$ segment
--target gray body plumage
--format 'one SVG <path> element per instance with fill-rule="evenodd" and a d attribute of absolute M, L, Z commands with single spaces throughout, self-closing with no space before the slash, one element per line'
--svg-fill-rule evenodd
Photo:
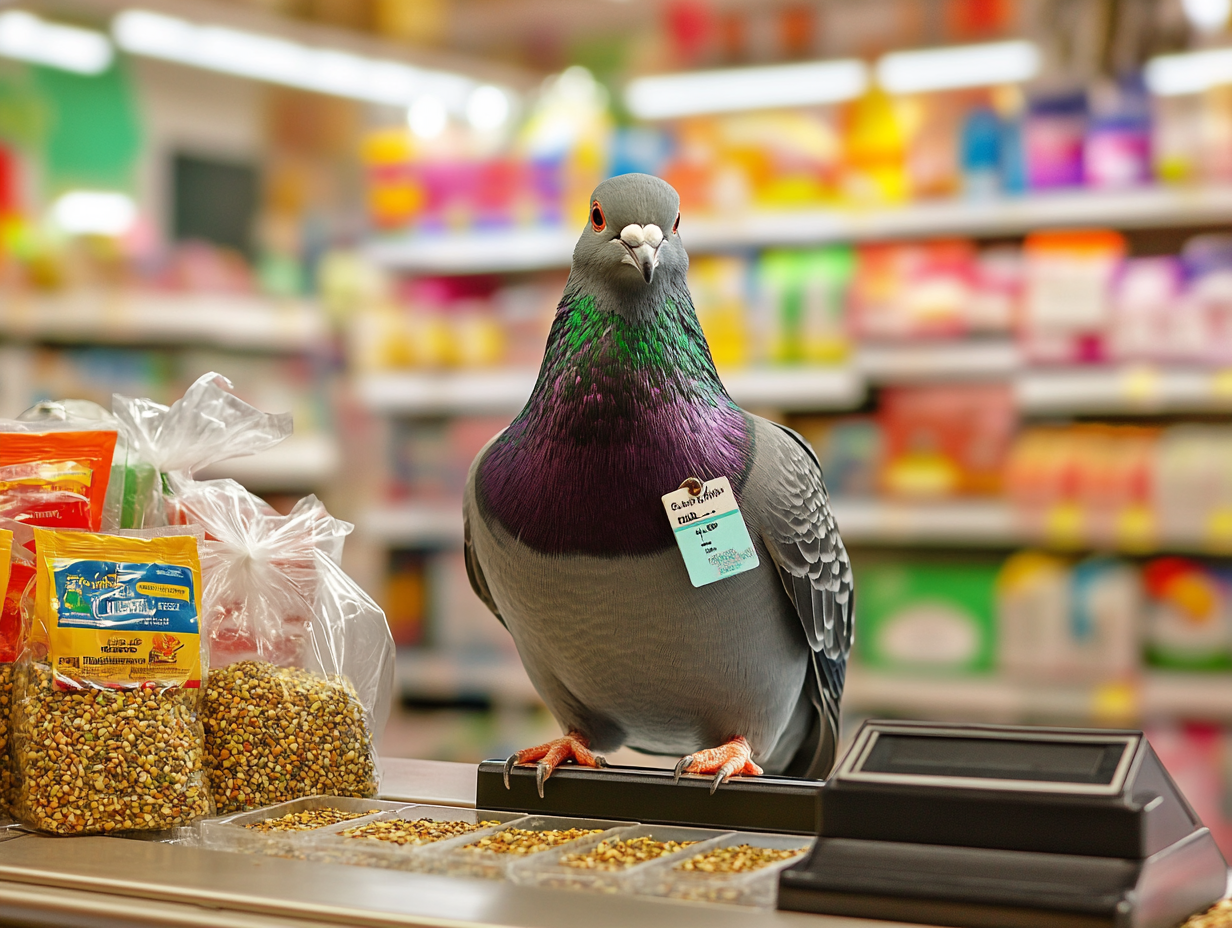
<path fill-rule="evenodd" d="M 854 607 L 851 567 L 829 510 L 819 463 L 798 434 L 753 416 L 748 471 L 737 493 L 743 517 L 761 562 L 759 568 L 697 588 L 692 587 L 680 553 L 675 546 L 644 555 L 601 556 L 537 551 L 485 510 L 478 497 L 477 474 L 499 436 L 482 451 L 471 468 L 464 499 L 467 567 L 475 590 L 510 631 L 531 680 L 562 727 L 586 733 L 594 750 L 607 751 L 623 745 L 654 754 L 686 755 L 743 735 L 765 771 L 822 777 L 832 766 L 837 745 L 839 706 L 851 642 Z M 620 532 L 622 526 L 604 521 L 604 500 L 594 500 L 595 532 Z M 610 492 L 622 492 L 617 479 Z M 649 312 L 641 303 L 632 312 Z"/>

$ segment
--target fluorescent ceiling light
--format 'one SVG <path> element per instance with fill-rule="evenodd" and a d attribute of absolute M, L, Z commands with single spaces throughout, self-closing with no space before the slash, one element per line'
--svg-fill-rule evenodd
<path fill-rule="evenodd" d="M 1034 78 L 1040 69 L 1040 52 L 1033 42 L 1022 40 L 887 53 L 876 64 L 877 83 L 889 93 L 902 94 L 1023 82 Z"/>
<path fill-rule="evenodd" d="M 114 52 L 111 43 L 105 35 L 95 31 L 51 23 L 25 11 L 11 10 L 0 14 L 0 56 L 11 58 L 83 74 L 97 74 L 106 70 L 113 60 Z"/>
<path fill-rule="evenodd" d="M 52 219 L 60 229 L 71 234 L 122 235 L 132 227 L 137 215 L 136 206 L 131 198 L 121 193 L 100 191 L 77 190 L 65 193 L 53 205 L 51 211 Z"/>
<path fill-rule="evenodd" d="M 419 68 L 396 61 L 375 59 L 339 50 L 307 46 L 291 40 L 215 25 L 198 25 L 185 20 L 145 10 L 131 9 L 118 14 L 111 27 L 116 43 L 126 52 L 321 93 L 387 105 L 408 106 L 426 93 L 438 98 L 451 112 L 463 115 L 478 82 L 460 74 Z"/>
<path fill-rule="evenodd" d="M 698 114 L 824 104 L 853 99 L 864 93 L 868 85 L 867 69 L 862 61 L 852 59 L 773 66 L 717 70 L 650 76 L 632 80 L 625 90 L 625 101 L 631 113 L 642 119 L 661 119 Z"/>
<path fill-rule="evenodd" d="M 409 107 L 407 116 L 410 129 L 415 136 L 422 139 L 431 139 L 439 136 L 446 128 L 448 121 L 448 114 L 444 103 L 437 96 L 426 94 L 419 98 Z"/>
<path fill-rule="evenodd" d="M 509 116 L 510 104 L 507 95 L 499 88 L 492 85 L 483 85 L 472 92 L 467 103 L 467 118 L 472 127 L 481 131 L 497 129 L 505 123 Z"/>
<path fill-rule="evenodd" d="M 1227 22 L 1232 11 L 1232 0 L 1182 0 L 1182 7 L 1186 17 L 1195 28 L 1203 32 L 1216 32 L 1222 29 Z"/>
<path fill-rule="evenodd" d="M 1154 95 L 1170 96 L 1200 92 L 1215 86 L 1232 83 L 1232 47 L 1194 52 L 1159 56 L 1147 62 L 1144 75 L 1146 85 Z"/>

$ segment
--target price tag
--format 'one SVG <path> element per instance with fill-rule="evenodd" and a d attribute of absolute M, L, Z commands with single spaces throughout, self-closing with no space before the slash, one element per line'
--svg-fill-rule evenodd
<path fill-rule="evenodd" d="M 700 587 L 755 568 L 759 565 L 758 557 L 727 477 L 720 477 L 701 484 L 701 491 L 695 495 L 684 487 L 663 496 L 662 500 L 693 586 Z"/>
<path fill-rule="evenodd" d="M 1148 365 L 1136 365 L 1128 368 L 1123 372 L 1120 385 L 1122 393 L 1126 400 L 1136 405 L 1150 405 L 1160 400 L 1162 383 L 1159 373 L 1155 368 Z"/>
<path fill-rule="evenodd" d="M 1046 511 L 1044 533 L 1048 542 L 1059 547 L 1079 547 L 1085 538 L 1085 512 L 1079 504 L 1069 501 L 1064 501 L 1056 504 Z"/>
<path fill-rule="evenodd" d="M 1115 524 L 1115 534 L 1117 546 L 1123 550 L 1145 552 L 1152 549 L 1156 542 L 1156 529 L 1154 512 L 1150 507 L 1142 504 L 1132 504 L 1121 509 L 1117 514 Z"/>

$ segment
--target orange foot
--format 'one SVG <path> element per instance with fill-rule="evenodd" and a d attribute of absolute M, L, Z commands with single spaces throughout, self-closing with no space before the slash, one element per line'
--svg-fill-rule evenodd
<path fill-rule="evenodd" d="M 596 768 L 608 766 L 606 760 L 601 756 L 589 751 L 589 738 L 577 731 L 571 731 L 565 736 L 531 748 L 520 750 L 507 759 L 504 768 L 504 781 L 506 788 L 510 789 L 510 775 L 515 766 L 536 762 L 536 780 L 539 797 L 544 799 L 544 783 L 558 765 L 571 758 L 581 765 Z"/>
<path fill-rule="evenodd" d="M 731 775 L 753 776 L 762 775 L 764 771 L 751 759 L 751 747 L 743 736 L 737 736 L 723 745 L 684 756 L 676 764 L 674 773 L 677 783 L 682 773 L 703 774 L 714 774 L 710 789 L 711 795 Z"/>

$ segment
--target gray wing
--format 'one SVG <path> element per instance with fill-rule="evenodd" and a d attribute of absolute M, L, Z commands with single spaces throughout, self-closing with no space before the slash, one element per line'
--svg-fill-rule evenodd
<path fill-rule="evenodd" d="M 854 584 L 850 561 L 830 511 L 820 463 L 809 444 L 793 430 L 778 426 L 791 440 L 776 443 L 781 480 L 768 491 L 766 525 L 762 535 L 788 595 L 796 609 L 813 652 L 813 669 L 819 688 L 820 706 L 828 731 L 822 731 L 822 754 L 830 754 L 818 764 L 827 773 L 835 758 L 839 734 L 839 707 L 845 681 L 846 663 L 852 647 L 854 626 Z"/>
<path fill-rule="evenodd" d="M 479 465 L 491 446 L 503 432 L 503 430 L 485 444 L 472 463 L 469 471 L 463 501 L 464 541 L 464 558 L 468 579 L 474 592 L 500 622 L 508 629 L 507 623 L 501 615 L 499 609 L 492 596 L 474 547 L 471 532 L 471 515 L 478 517 L 475 487 Z"/>
<path fill-rule="evenodd" d="M 467 575 L 471 586 L 476 594 L 502 624 L 507 628 L 507 624 L 501 615 L 488 587 L 486 580 L 474 549 L 471 537 L 469 513 L 464 511 L 464 556 Z"/>

